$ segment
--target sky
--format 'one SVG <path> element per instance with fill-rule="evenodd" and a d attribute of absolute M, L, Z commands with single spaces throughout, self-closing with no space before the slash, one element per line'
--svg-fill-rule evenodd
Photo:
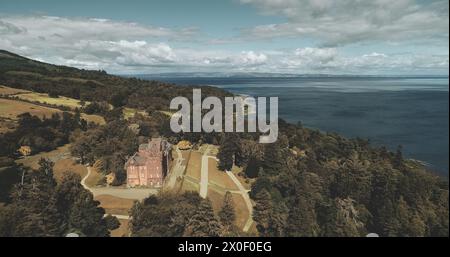
<path fill-rule="evenodd" d="M 449 0 L 443 0 L 223 0 L 130 0 L 126 1 L 106 0 L 73 1 L 29 0 L 0 0 L 0 48 L 41 61 L 87 69 L 105 70 L 110 73 L 121 74 L 146 74 L 180 72 L 214 72 L 229 73 L 246 72 L 308 74 L 406 75 L 448 75 L 449 57 Z"/>

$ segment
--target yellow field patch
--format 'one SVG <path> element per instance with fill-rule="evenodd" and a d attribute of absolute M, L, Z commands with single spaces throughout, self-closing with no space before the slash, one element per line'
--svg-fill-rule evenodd
<path fill-rule="evenodd" d="M 62 96 L 60 96 L 56 98 L 49 97 L 47 93 L 41 93 L 31 92 L 29 93 L 25 93 L 17 95 L 18 98 L 23 100 L 45 104 L 64 106 L 68 107 L 72 109 L 79 108 L 81 108 L 80 100 L 75 99 Z M 86 105 L 90 103 L 86 102 Z"/>
<path fill-rule="evenodd" d="M 146 111 L 144 111 L 132 108 L 126 107 L 124 107 L 123 110 L 124 119 L 128 119 L 133 117 L 136 113 L 138 113 L 142 115 L 146 116 L 148 115 Z"/>
<path fill-rule="evenodd" d="M 106 122 L 102 116 L 93 114 L 89 114 L 81 113 L 81 118 L 86 120 L 88 122 L 92 122 L 97 124 L 102 125 L 106 124 Z"/>
<path fill-rule="evenodd" d="M 27 112 L 33 115 L 37 116 L 41 119 L 45 117 L 50 118 L 52 114 L 57 113 L 62 113 L 62 111 L 58 109 L 42 106 L 36 104 L 25 102 L 18 100 L 13 100 L 0 98 L 0 120 L 7 121 L 5 120 L 13 121 L 17 120 L 17 116 Z M 81 118 L 82 118 L 89 122 L 93 122 L 102 125 L 106 123 L 103 117 L 98 115 L 90 115 L 81 113 Z"/>
<path fill-rule="evenodd" d="M 61 113 L 62 111 L 57 109 L 41 106 L 30 103 L 14 100 L 4 99 L 0 98 L 0 118 L 7 118 L 11 119 L 16 120 L 18 115 L 22 114 L 27 112 L 33 115 L 37 116 L 41 118 L 46 117 L 50 117 L 54 113 Z"/>

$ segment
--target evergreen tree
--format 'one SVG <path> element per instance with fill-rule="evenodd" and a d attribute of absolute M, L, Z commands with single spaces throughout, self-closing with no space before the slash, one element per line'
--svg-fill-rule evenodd
<path fill-rule="evenodd" d="M 400 144 L 397 148 L 396 152 L 394 156 L 393 163 L 394 168 L 398 169 L 402 169 L 404 167 L 403 164 L 403 154 L 402 152 L 403 148 Z"/>
<path fill-rule="evenodd" d="M 232 196 L 232 194 L 228 191 L 227 191 L 224 198 L 223 205 L 219 213 L 219 217 L 222 224 L 223 225 L 228 229 L 232 227 L 235 223 L 236 217 Z"/>
<path fill-rule="evenodd" d="M 287 236 L 298 237 L 310 237 L 319 235 L 319 226 L 317 222 L 316 216 L 314 212 L 314 207 L 310 205 L 303 195 L 298 195 L 295 202 L 292 206 L 289 212 L 289 217 L 287 223 Z"/>
<path fill-rule="evenodd" d="M 112 230 L 116 229 L 120 227 L 120 223 L 117 217 L 111 216 L 113 215 L 108 214 L 104 219 L 106 223 L 108 230 Z"/>
<path fill-rule="evenodd" d="M 285 164 L 285 158 L 283 155 L 283 153 L 279 143 L 275 142 L 276 143 L 267 144 L 265 145 L 264 150 L 263 168 L 265 173 L 269 175 L 276 175 L 280 173 L 286 165 Z"/>
<path fill-rule="evenodd" d="M 132 218 L 129 223 L 130 230 L 132 234 L 135 234 L 143 227 L 144 223 L 143 218 L 144 220 L 143 211 L 143 204 L 137 201 L 136 200 L 133 204 L 133 205 L 129 212 Z"/>
<path fill-rule="evenodd" d="M 285 230 L 288 225 L 287 222 L 289 210 L 285 204 L 285 203 L 281 201 L 274 205 L 273 211 L 271 212 L 269 222 L 269 226 L 267 230 L 269 236 L 273 236 L 280 237 L 285 236 Z"/>
<path fill-rule="evenodd" d="M 61 182 L 56 189 L 56 195 L 59 212 L 68 222 L 68 229 L 71 231 L 76 231 L 88 236 L 102 236 L 109 235 L 108 229 L 109 230 L 115 229 L 116 226 L 120 225 L 115 217 L 103 217 L 104 213 L 103 209 L 99 207 L 99 202 L 94 200 L 92 194 L 81 185 L 81 178 L 79 175 L 72 172 L 64 172 Z"/>
<path fill-rule="evenodd" d="M 189 221 L 186 228 L 185 233 L 186 236 L 203 237 L 215 237 L 220 236 L 223 229 L 221 225 L 219 220 L 216 218 L 210 202 L 208 199 L 206 200 L 202 200 L 196 211 Z"/>
<path fill-rule="evenodd" d="M 266 190 L 264 189 L 262 190 L 256 194 L 255 198 L 256 204 L 253 211 L 253 217 L 254 221 L 258 224 L 256 226 L 259 233 L 263 236 L 267 236 L 269 235 L 269 231 L 270 221 L 272 213 L 272 202 L 270 193 Z"/>
<path fill-rule="evenodd" d="M 65 227 L 65 223 L 57 208 L 57 200 L 55 196 L 55 188 L 56 183 L 53 177 L 53 163 L 44 159 L 39 160 L 40 168 L 36 171 L 30 171 L 25 174 L 24 182 L 15 186 L 12 192 L 12 202 L 11 207 L 17 215 L 17 222 L 13 232 L 13 236 L 62 236 Z"/>
<path fill-rule="evenodd" d="M 234 143 L 229 137 L 225 136 L 221 143 L 217 157 L 219 159 L 218 168 L 223 171 L 230 170 L 232 170 L 231 169 L 233 165 L 235 149 L 235 145 Z"/>
<path fill-rule="evenodd" d="M 83 235 L 91 237 L 100 237 L 109 236 L 108 226 L 104 217 L 105 213 L 103 208 L 98 207 L 99 202 L 94 200 L 91 192 L 81 191 L 79 196 L 75 200 L 70 210 L 68 222 L 68 226 L 69 232 L 78 231 Z"/>

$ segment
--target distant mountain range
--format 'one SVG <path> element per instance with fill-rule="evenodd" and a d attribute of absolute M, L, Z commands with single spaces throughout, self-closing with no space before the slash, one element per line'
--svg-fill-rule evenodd
<path fill-rule="evenodd" d="M 170 78 L 209 78 L 207 77 L 216 78 L 290 78 L 313 77 L 388 77 L 386 78 L 393 77 L 411 77 L 415 78 L 420 77 L 434 77 L 448 77 L 448 75 L 366 75 L 344 74 L 340 75 L 332 74 L 302 74 L 280 73 L 273 73 L 251 72 L 234 72 L 230 73 L 226 72 L 170 72 L 166 73 L 160 73 L 138 74 L 123 74 L 120 76 L 131 77 L 137 77 L 147 79 Z"/>

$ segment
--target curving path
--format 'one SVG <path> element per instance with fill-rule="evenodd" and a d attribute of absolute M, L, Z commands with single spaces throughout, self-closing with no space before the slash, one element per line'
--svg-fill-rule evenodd
<path fill-rule="evenodd" d="M 131 216 L 125 215 L 111 214 L 107 213 L 109 214 L 104 214 L 104 218 L 105 217 L 109 215 L 116 217 L 118 219 L 124 220 L 128 220 L 131 219 Z"/>
<path fill-rule="evenodd" d="M 248 210 L 249 216 L 243 228 L 243 232 L 248 232 L 253 223 L 253 207 L 252 203 L 248 194 L 249 190 L 245 189 L 241 183 L 231 171 L 226 171 L 226 173 L 235 184 L 240 191 L 233 190 L 233 193 L 241 194 L 244 200 Z M 209 150 L 207 146 L 202 156 L 201 174 L 200 185 L 200 195 L 203 199 L 207 197 L 208 185 L 208 159 L 210 158 L 219 161 L 215 156 L 208 156 Z"/>
<path fill-rule="evenodd" d="M 159 190 L 152 188 L 127 188 L 105 187 L 90 187 L 86 185 L 86 179 L 92 174 L 91 167 L 87 167 L 88 172 L 85 177 L 81 181 L 81 185 L 86 189 L 90 191 L 94 196 L 103 195 L 109 195 L 121 198 L 136 200 L 140 201 L 146 198 L 150 195 L 157 194 Z"/>
<path fill-rule="evenodd" d="M 253 222 L 253 218 L 252 220 L 253 214 L 253 206 L 251 202 L 250 198 L 248 194 L 248 190 L 245 189 L 241 183 L 231 171 L 226 171 L 227 175 L 231 178 L 238 188 L 245 202 L 249 212 L 249 216 L 243 228 L 244 233 L 245 232 L 248 232 Z"/>

